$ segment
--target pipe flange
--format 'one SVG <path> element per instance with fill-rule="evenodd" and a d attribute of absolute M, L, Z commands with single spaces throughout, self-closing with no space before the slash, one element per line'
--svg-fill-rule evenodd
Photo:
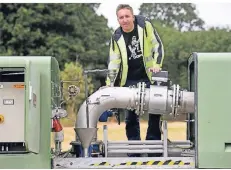
<path fill-rule="evenodd" d="M 172 106 L 171 104 L 172 110 L 170 114 L 173 115 L 174 115 L 175 107 L 174 109 L 175 105 L 175 96 L 176 90 L 176 86 L 175 83 L 172 87 L 173 92 L 172 93 Z"/>
<path fill-rule="evenodd" d="M 178 115 L 178 111 L 180 98 L 180 87 L 179 85 L 175 85 L 175 83 L 172 87 L 173 92 L 172 93 L 172 103 L 171 108 L 172 106 L 172 113 L 171 111 L 170 115 L 173 115 L 175 119 Z"/>
<path fill-rule="evenodd" d="M 141 83 L 138 83 L 137 86 L 138 86 L 137 90 L 138 90 L 136 94 L 137 94 L 136 97 L 136 101 L 135 99 L 136 103 L 135 101 L 136 109 L 135 113 L 138 115 L 140 114 L 140 103 L 141 89 Z"/>
<path fill-rule="evenodd" d="M 137 90 L 138 90 L 136 94 L 137 94 L 136 97 L 136 103 L 135 101 L 136 106 L 136 110 L 135 112 L 138 116 L 142 116 L 144 114 L 144 110 L 145 100 L 144 102 L 145 98 L 145 89 L 146 85 L 145 82 L 140 82 L 136 85 L 138 86 Z"/>
<path fill-rule="evenodd" d="M 175 106 L 174 109 L 175 107 L 174 113 L 174 117 L 177 117 L 178 115 L 179 99 L 180 87 L 177 83 L 176 88 L 176 95 L 175 102 Z"/>
<path fill-rule="evenodd" d="M 145 95 L 145 89 L 146 85 L 145 82 L 142 82 L 141 87 L 141 95 L 140 98 L 141 98 L 140 102 L 141 100 L 140 105 L 140 111 L 139 115 L 142 116 L 144 113 L 144 109 L 145 101 L 144 103 Z"/>

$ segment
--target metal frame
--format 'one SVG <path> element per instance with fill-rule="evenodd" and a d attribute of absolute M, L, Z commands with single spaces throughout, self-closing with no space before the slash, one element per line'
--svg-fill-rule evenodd
<path fill-rule="evenodd" d="M 157 140 L 153 141 L 149 140 L 137 141 L 138 140 L 124 141 L 108 141 L 108 132 L 107 125 L 103 125 L 103 144 L 104 152 L 103 157 L 73 158 L 74 157 L 60 158 L 54 158 L 53 163 L 53 168 L 57 169 L 72 168 L 76 169 L 81 168 L 96 169 L 100 168 L 100 169 L 104 168 L 106 169 L 111 168 L 116 169 L 120 168 L 127 169 L 137 168 L 148 169 L 152 168 L 153 169 L 162 168 L 166 169 L 171 168 L 182 168 L 184 169 L 195 168 L 195 159 L 194 155 L 178 156 L 171 156 L 175 153 L 178 154 L 184 152 L 182 148 L 190 146 L 191 142 L 187 140 L 185 141 L 173 141 L 169 143 L 168 139 L 167 126 L 167 121 L 163 121 L 163 140 Z M 113 154 L 121 154 L 123 153 L 163 153 L 163 157 L 112 157 Z"/>
<path fill-rule="evenodd" d="M 163 128 L 164 126 L 163 133 L 163 140 L 154 140 L 156 141 L 150 140 L 146 140 L 140 141 L 136 140 L 122 141 L 109 141 L 108 138 L 107 126 L 105 125 L 104 124 L 103 130 L 103 134 L 104 134 L 103 138 L 104 146 L 104 154 L 107 158 L 109 154 L 116 153 L 163 153 L 163 157 L 167 159 L 168 159 L 169 152 L 170 153 L 178 153 L 178 154 L 183 152 L 183 148 L 188 148 L 192 145 L 190 141 L 173 141 L 169 144 L 168 138 L 167 121 L 163 121 Z"/>
<path fill-rule="evenodd" d="M 195 168 L 194 161 L 195 160 L 191 157 L 170 157 L 166 159 L 162 157 L 154 157 L 150 158 L 146 157 L 137 157 L 133 158 L 129 157 L 120 158 L 116 157 L 118 158 L 57 158 L 53 160 L 53 165 L 54 169 L 81 169 L 85 168 L 90 169 L 121 169 L 132 169 L 137 168 L 148 169 L 152 169 L 165 168 L 163 169 L 174 168 L 191 169 Z"/>

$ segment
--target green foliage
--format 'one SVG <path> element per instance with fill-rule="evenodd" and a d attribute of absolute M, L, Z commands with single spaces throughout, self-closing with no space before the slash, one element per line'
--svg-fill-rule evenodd
<path fill-rule="evenodd" d="M 72 119 L 70 120 L 75 120 L 77 112 L 78 112 L 79 108 L 80 105 L 84 102 L 85 98 L 85 83 L 83 75 L 83 70 L 82 66 L 78 63 L 74 63 L 72 62 L 70 63 L 65 63 L 64 69 L 65 70 L 61 71 L 61 78 L 63 82 L 72 80 L 70 81 L 76 80 L 76 82 L 68 82 L 64 83 L 63 87 L 64 91 L 64 99 L 66 102 L 66 108 L 68 112 L 68 118 Z M 80 93 L 76 96 L 72 98 L 69 98 L 69 96 L 67 92 L 67 90 L 70 85 L 75 85 L 80 88 Z M 88 87 L 88 91 L 90 95 L 93 91 L 94 86 L 93 86 L 91 77 L 90 79 L 89 77 L 87 81 Z M 66 124 L 64 125 L 69 125 L 69 124 L 73 125 L 73 122 L 72 122 L 67 119 L 66 120 L 64 119 L 62 123 Z"/>
<path fill-rule="evenodd" d="M 154 20 L 152 21 L 156 28 L 159 33 L 164 45 L 165 53 L 165 57 L 164 62 L 163 69 L 168 71 L 170 75 L 170 79 L 175 83 L 179 83 L 183 88 L 187 88 L 188 83 L 187 82 L 187 62 L 189 55 L 193 52 L 231 52 L 231 35 L 229 30 L 221 29 L 212 29 L 205 31 L 204 30 L 198 31 L 194 31 L 180 32 L 174 28 L 166 27 L 162 27 L 162 25 Z"/>
<path fill-rule="evenodd" d="M 184 30 L 203 29 L 204 21 L 198 17 L 198 15 L 196 11 L 196 7 L 194 4 L 188 3 L 155 3 L 149 4 L 151 3 L 146 3 L 141 5 L 140 10 L 140 14 L 147 17 L 151 19 L 159 20 L 161 22 L 162 26 L 169 26 L 177 28 L 179 31 Z"/>

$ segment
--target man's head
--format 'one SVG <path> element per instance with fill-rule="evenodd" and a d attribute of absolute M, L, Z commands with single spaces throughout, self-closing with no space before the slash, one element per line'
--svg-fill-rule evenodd
<path fill-rule="evenodd" d="M 121 4 L 117 7 L 116 11 L 117 19 L 124 32 L 131 32 L 134 28 L 134 16 L 132 7 L 126 4 Z"/>

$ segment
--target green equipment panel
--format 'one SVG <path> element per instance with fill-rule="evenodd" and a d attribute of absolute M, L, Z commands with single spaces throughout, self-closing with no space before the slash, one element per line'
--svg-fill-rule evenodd
<path fill-rule="evenodd" d="M 191 89 L 195 89 L 195 128 L 193 126 L 192 129 L 195 129 L 196 154 L 196 168 L 231 168 L 231 122 L 231 114 L 229 106 L 231 106 L 231 99 L 230 101 L 231 94 L 231 80 L 230 76 L 231 72 L 231 53 L 193 53 L 189 59 L 189 75 L 193 75 L 194 78 L 191 82 Z"/>
<path fill-rule="evenodd" d="M 51 141 L 50 143 L 51 135 L 51 116 L 52 110 L 59 100 L 60 79 L 59 74 L 59 66 L 57 61 L 55 58 L 47 56 L 0 56 L 0 80 L 2 80 L 2 70 L 7 69 L 11 71 L 11 76 L 13 70 L 19 69 L 23 71 L 17 73 L 18 75 L 23 74 L 23 79 L 22 84 L 26 87 L 20 86 L 18 87 L 25 91 L 21 98 L 24 102 L 20 102 L 24 110 L 22 114 L 20 113 L 24 120 L 23 127 L 24 130 L 19 131 L 24 134 L 22 134 L 17 138 L 8 142 L 8 139 L 4 140 L 4 143 L 0 141 L 0 145 L 4 148 L 7 142 L 7 148 L 4 151 L 0 150 L 0 169 L 26 169 L 30 168 L 43 169 L 47 169 L 51 168 Z M 17 129 L 17 125 L 22 125 L 11 123 L 11 129 Z M 14 81 L 13 79 L 8 77 L 7 81 Z M 0 126 L 7 122 L 11 120 L 4 120 L 4 121 Z M 19 139 L 22 144 L 18 143 Z M 12 93 L 12 97 L 16 94 Z M 14 77 L 18 79 L 16 75 Z M 53 88 L 54 84 L 56 88 Z M 55 93 L 52 91 L 55 90 Z"/>

